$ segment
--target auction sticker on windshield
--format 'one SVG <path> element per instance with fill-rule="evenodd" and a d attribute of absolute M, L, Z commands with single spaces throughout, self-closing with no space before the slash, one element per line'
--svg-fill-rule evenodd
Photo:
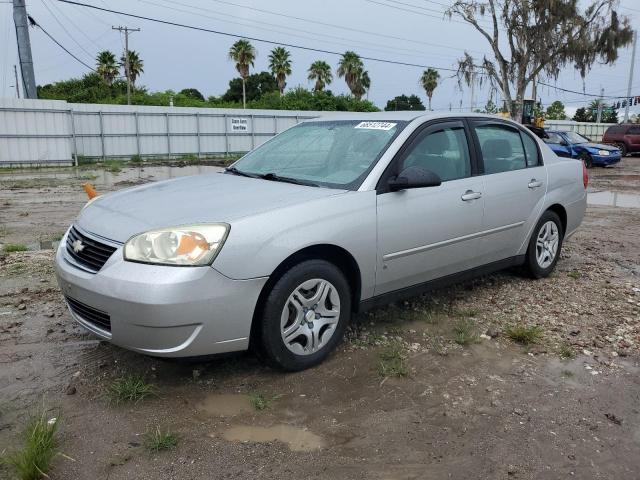
<path fill-rule="evenodd" d="M 398 124 L 396 123 L 387 122 L 371 121 L 364 121 L 355 126 L 356 129 L 362 129 L 385 130 L 390 130 Z"/>

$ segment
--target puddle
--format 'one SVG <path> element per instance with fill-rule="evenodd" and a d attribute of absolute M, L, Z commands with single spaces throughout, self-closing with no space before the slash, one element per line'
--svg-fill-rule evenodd
<path fill-rule="evenodd" d="M 203 401 L 196 403 L 196 410 L 210 416 L 233 416 L 254 411 L 248 395 L 234 394 L 217 394 L 207 396 Z"/>
<path fill-rule="evenodd" d="M 587 198 L 587 203 L 591 205 L 610 206 L 628 208 L 640 208 L 640 195 L 636 194 L 605 191 L 599 191 L 597 192 L 589 192 Z"/>
<path fill-rule="evenodd" d="M 305 452 L 321 449 L 325 446 L 325 441 L 317 435 L 309 431 L 299 428 L 287 425 L 277 425 L 272 427 L 242 426 L 232 427 L 223 434 L 225 440 L 235 442 L 252 442 L 263 443 L 277 441 L 287 444 L 290 450 Z"/>

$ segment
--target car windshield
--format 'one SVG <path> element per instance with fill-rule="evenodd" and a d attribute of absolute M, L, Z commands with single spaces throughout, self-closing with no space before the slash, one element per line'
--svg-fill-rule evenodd
<path fill-rule="evenodd" d="M 575 132 L 568 132 L 570 131 L 566 132 L 565 133 L 570 143 L 575 144 L 588 143 L 589 139 L 586 138 L 579 134 Z"/>
<path fill-rule="evenodd" d="M 558 144 L 562 143 L 563 140 L 560 134 L 553 132 L 547 132 L 548 138 L 545 138 L 543 142 L 553 144 Z"/>
<path fill-rule="evenodd" d="M 359 186 L 389 145 L 406 125 L 407 121 L 378 121 L 343 120 L 339 121 L 315 121 L 302 123 L 285 131 L 246 155 L 228 169 L 229 173 L 266 178 L 272 180 L 338 188 L 355 189 Z"/>

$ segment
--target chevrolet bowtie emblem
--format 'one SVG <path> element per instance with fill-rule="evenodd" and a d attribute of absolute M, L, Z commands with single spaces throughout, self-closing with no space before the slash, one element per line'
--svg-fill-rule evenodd
<path fill-rule="evenodd" d="M 73 252 L 78 253 L 82 251 L 85 247 L 82 242 L 81 240 L 77 239 L 72 243 Z"/>

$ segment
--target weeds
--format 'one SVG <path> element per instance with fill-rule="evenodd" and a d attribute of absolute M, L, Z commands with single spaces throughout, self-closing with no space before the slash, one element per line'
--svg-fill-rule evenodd
<path fill-rule="evenodd" d="M 407 355 L 401 343 L 397 342 L 385 348 L 379 355 L 378 371 L 381 376 L 386 377 L 405 377 L 410 373 L 407 364 Z"/>
<path fill-rule="evenodd" d="M 36 480 L 44 477 L 49 478 L 47 474 L 53 459 L 56 454 L 56 435 L 59 422 L 57 418 L 47 419 L 44 412 L 30 418 L 23 433 L 23 446 L 21 450 L 7 454 L 3 460 L 9 467 L 13 469 L 20 480 Z"/>
<path fill-rule="evenodd" d="M 149 451 L 156 452 L 173 448 L 178 445 L 178 437 L 169 431 L 168 429 L 163 432 L 158 425 L 155 430 L 146 434 L 145 437 L 145 446 Z"/>
<path fill-rule="evenodd" d="M 103 163 L 103 165 L 104 169 L 109 172 L 112 173 L 117 173 L 121 172 L 123 166 L 123 162 L 119 160 L 108 160 Z"/>
<path fill-rule="evenodd" d="M 572 371 L 568 370 L 562 370 L 561 375 L 565 378 L 570 378 L 574 377 L 574 373 Z"/>
<path fill-rule="evenodd" d="M 536 343 L 543 337 L 543 331 L 542 327 L 536 326 L 528 326 L 520 324 L 518 325 L 512 325 L 507 327 L 504 332 L 508 338 L 523 345 L 528 345 Z"/>
<path fill-rule="evenodd" d="M 143 159 L 142 158 L 139 154 L 136 154 L 130 157 L 130 163 L 138 165 L 143 163 Z"/>
<path fill-rule="evenodd" d="M 254 409 L 259 411 L 264 410 L 270 408 L 275 400 L 279 399 L 283 395 L 275 395 L 269 398 L 261 393 L 252 393 L 249 398 L 250 402 Z"/>
<path fill-rule="evenodd" d="M 582 275 L 581 272 L 577 271 L 572 271 L 568 273 L 567 276 L 576 280 L 580 279 Z"/>
<path fill-rule="evenodd" d="M 478 342 L 478 335 L 475 330 L 475 326 L 473 322 L 467 318 L 463 318 L 454 325 L 453 330 L 455 336 L 454 341 L 459 345 L 465 346 L 474 343 Z"/>
<path fill-rule="evenodd" d="M 431 341 L 431 347 L 433 351 L 437 354 L 441 356 L 445 356 L 448 354 L 448 350 L 445 342 L 443 338 L 441 337 L 434 337 Z"/>
<path fill-rule="evenodd" d="M 109 392 L 112 401 L 117 404 L 128 402 L 138 402 L 150 396 L 156 395 L 156 390 L 154 385 L 146 383 L 143 378 L 137 375 L 127 375 L 117 379 L 110 385 Z"/>
<path fill-rule="evenodd" d="M 476 317 L 481 313 L 478 309 L 468 308 L 470 309 L 465 309 L 454 311 L 454 315 L 461 318 L 471 318 Z"/>
<path fill-rule="evenodd" d="M 28 249 L 26 245 L 22 244 L 5 244 L 4 247 L 4 251 L 8 253 L 19 252 L 27 251 Z"/>
<path fill-rule="evenodd" d="M 572 359 L 576 357 L 576 352 L 572 349 L 570 345 L 566 344 L 562 344 L 559 348 L 558 355 L 563 359 Z"/>

